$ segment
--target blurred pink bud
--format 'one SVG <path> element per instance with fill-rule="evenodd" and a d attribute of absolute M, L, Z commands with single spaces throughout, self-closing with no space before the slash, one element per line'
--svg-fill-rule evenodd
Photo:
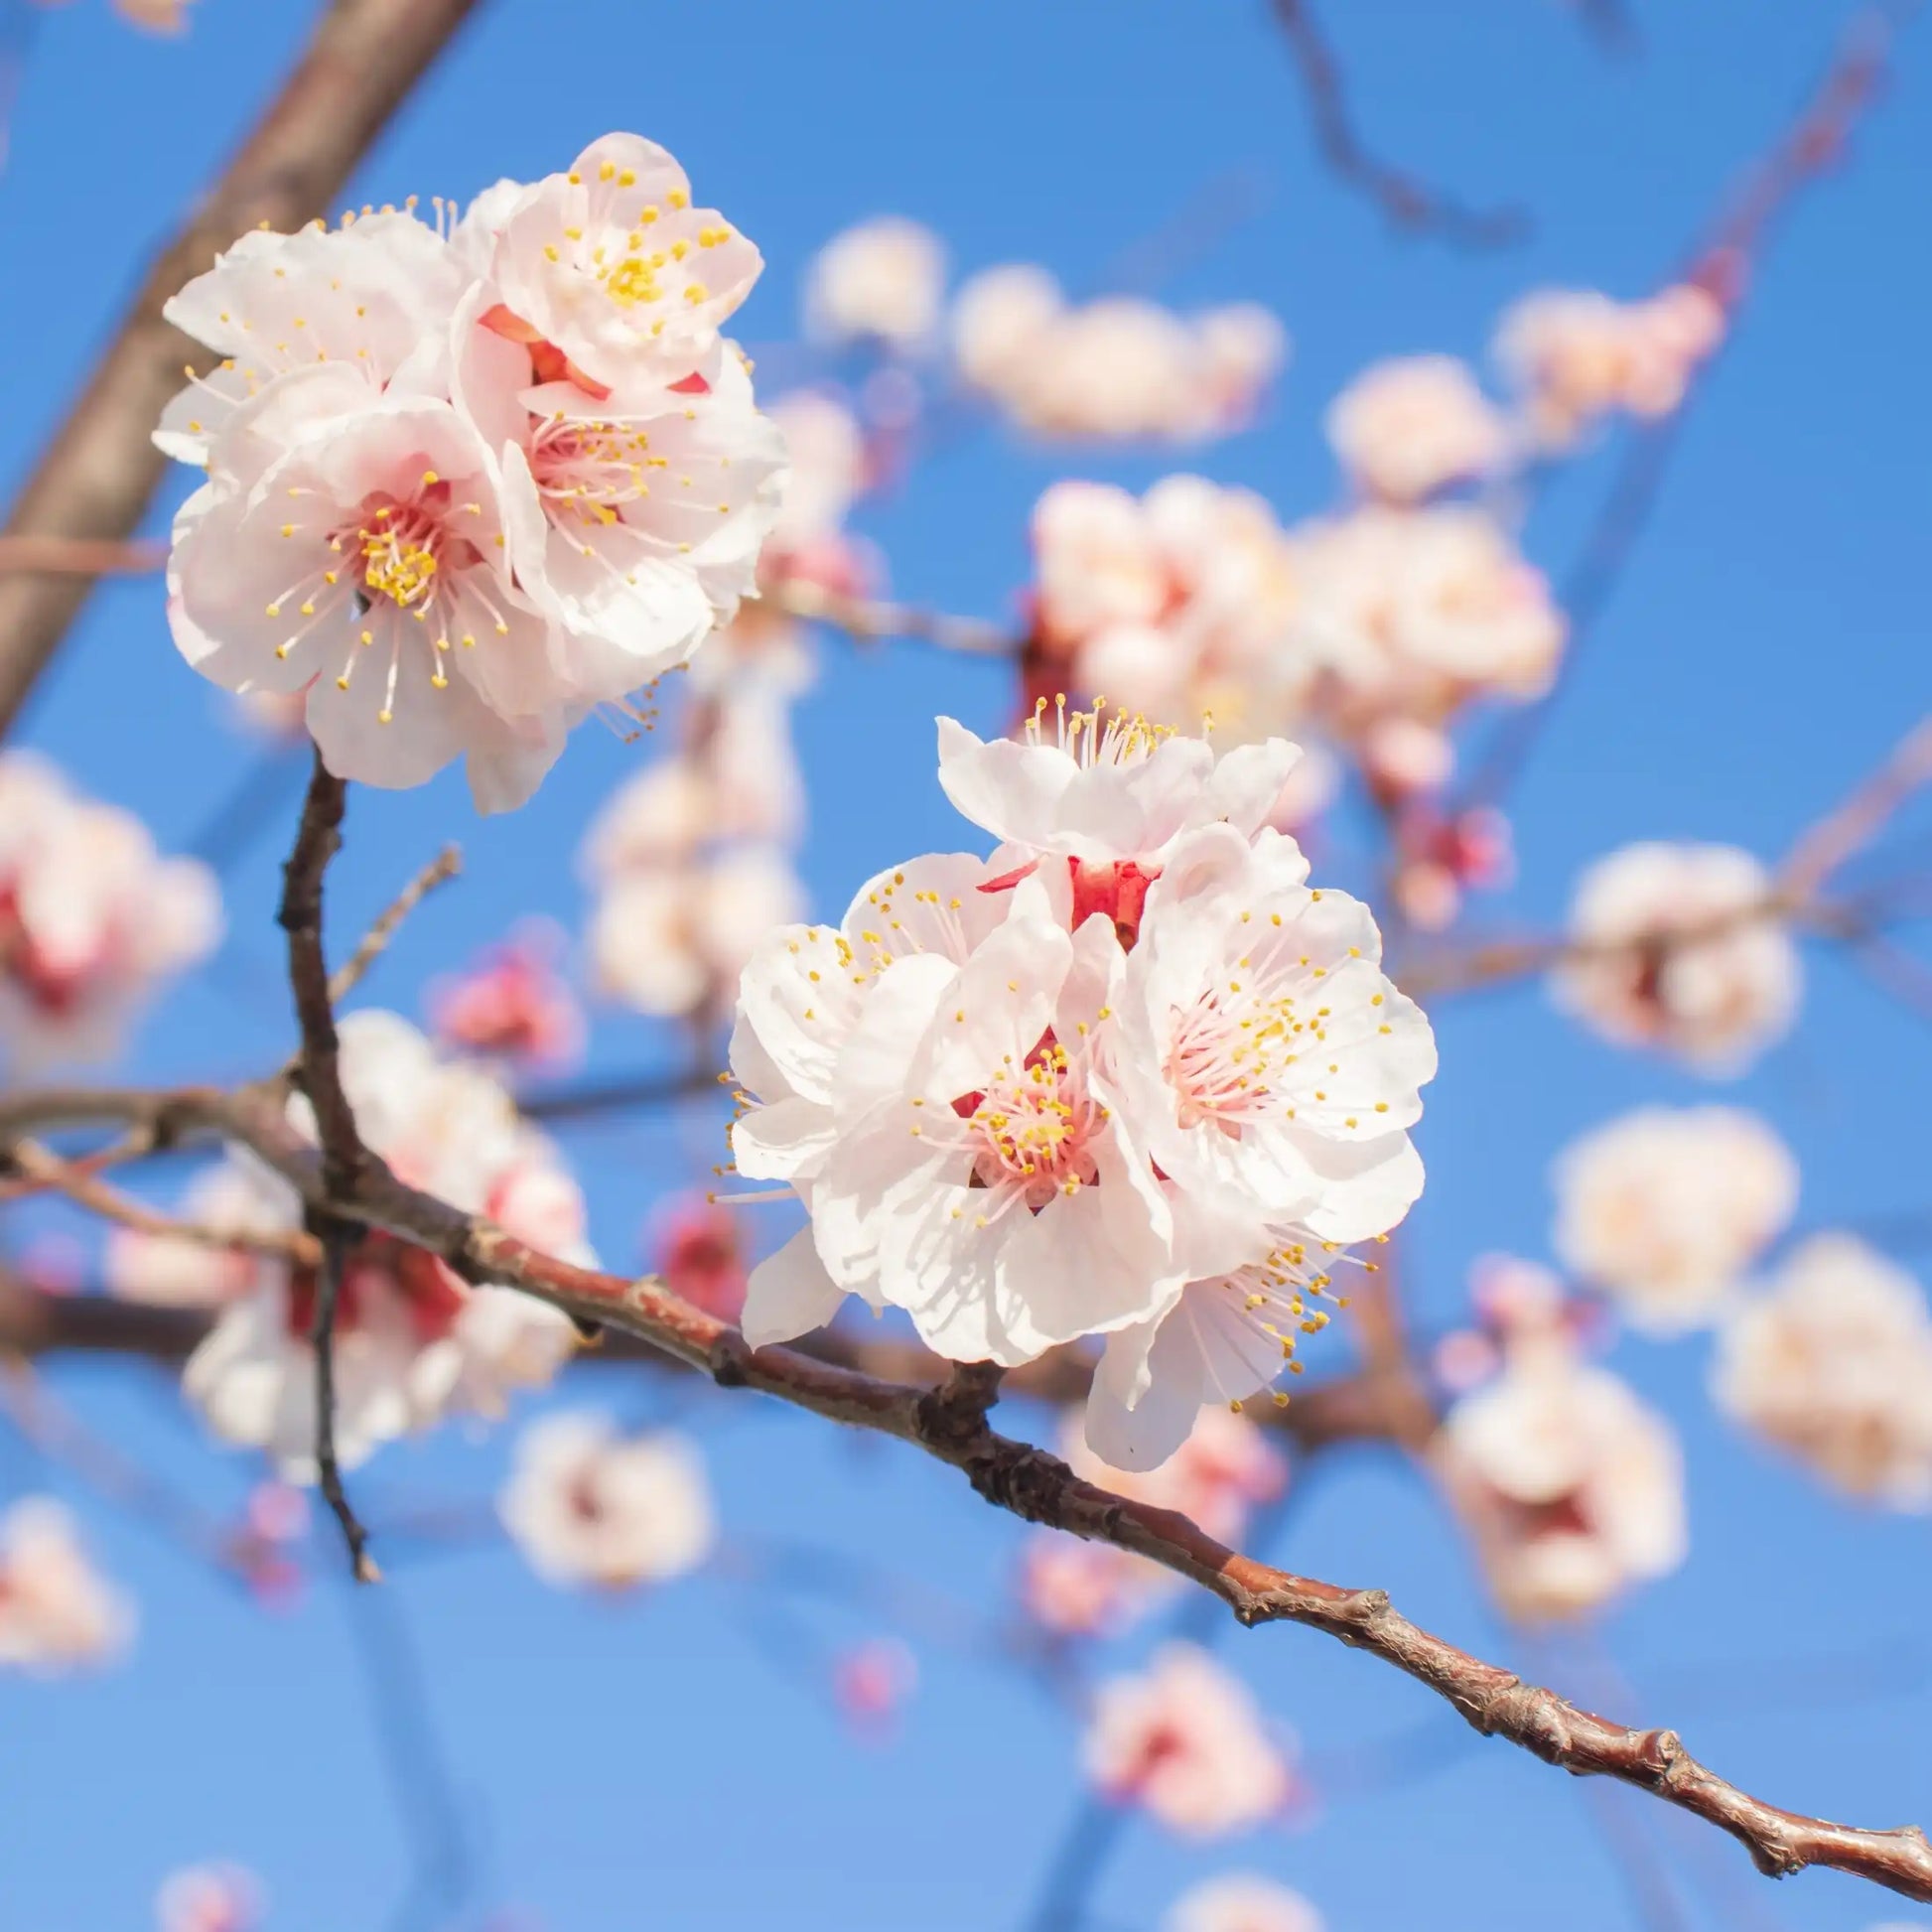
<path fill-rule="evenodd" d="M 1437 1379 L 1449 1392 L 1459 1394 L 1470 1390 L 1493 1375 L 1501 1364 L 1500 1352 L 1491 1338 L 1476 1330 L 1460 1329 L 1444 1336 L 1436 1346 L 1433 1365 Z"/>
<path fill-rule="evenodd" d="M 855 1731 L 871 1741 L 882 1741 L 892 1733 L 904 1705 L 916 1689 L 918 1674 L 916 1658 L 904 1644 L 895 1639 L 870 1639 L 851 1647 L 836 1660 L 833 1669 L 833 1693 L 842 1717 Z"/>
<path fill-rule="evenodd" d="M 562 932 L 545 921 L 531 921 L 505 940 L 484 949 L 468 969 L 431 983 L 428 999 L 432 1033 L 442 1043 L 485 1056 L 530 1065 L 555 1065 L 573 1060 L 582 1050 L 585 1029 L 582 1011 L 556 966 L 567 944 Z"/>
<path fill-rule="evenodd" d="M 737 1322 L 743 1310 L 748 1274 L 738 1221 L 730 1209 L 696 1195 L 684 1195 L 654 1217 L 653 1229 L 647 1232 L 646 1245 L 656 1268 L 675 1295 L 723 1320 Z"/>

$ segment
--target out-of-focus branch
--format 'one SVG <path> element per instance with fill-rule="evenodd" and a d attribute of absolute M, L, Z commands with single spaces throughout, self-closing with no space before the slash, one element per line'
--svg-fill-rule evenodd
<path fill-rule="evenodd" d="M 905 638 L 932 643 L 942 648 L 980 655 L 1018 655 L 1022 641 L 1008 628 L 982 620 L 957 617 L 917 607 L 842 596 L 801 580 L 777 583 L 764 593 L 764 602 L 788 615 L 808 621 L 826 622 L 863 641 Z"/>
<path fill-rule="evenodd" d="M 1814 895 L 1831 877 L 1876 837 L 1889 819 L 1915 792 L 1932 781 L 1932 714 L 1915 724 L 1876 770 L 1861 782 L 1839 806 L 1804 832 L 1794 844 L 1779 871 L 1786 890 L 1800 899 Z"/>
<path fill-rule="evenodd" d="M 1330 169 L 1376 204 L 1393 226 L 1407 232 L 1436 234 L 1455 245 L 1484 249 L 1521 240 L 1529 230 L 1529 219 L 1521 207 L 1474 209 L 1372 154 L 1357 130 L 1348 105 L 1344 81 L 1334 53 L 1306 0 L 1268 0 L 1300 76 L 1319 151 Z"/>
<path fill-rule="evenodd" d="M 321 1249 L 314 1237 L 301 1230 L 248 1230 L 206 1225 L 161 1214 L 103 1180 L 80 1164 L 69 1164 L 35 1141 L 16 1140 L 0 1151 L 0 1165 L 8 1165 L 43 1187 L 111 1222 L 138 1233 L 185 1242 L 214 1250 L 264 1255 L 311 1268 L 321 1261 Z"/>
<path fill-rule="evenodd" d="M 717 1091 L 720 1082 L 717 1072 L 698 1065 L 681 1070 L 617 1075 L 566 1082 L 518 1095 L 517 1105 L 527 1119 L 548 1122 L 572 1121 L 663 1105 L 681 1099 Z"/>
<path fill-rule="evenodd" d="M 380 1230 L 435 1253 L 467 1280 L 518 1287 L 585 1322 L 622 1330 L 731 1388 L 756 1389 L 830 1420 L 899 1438 L 960 1470 L 982 1497 L 1016 1515 L 1149 1558 L 1216 1595 L 1243 1624 L 1297 1622 L 1369 1652 L 1443 1696 L 1477 1731 L 1500 1736 L 1573 1774 L 1609 1776 L 1644 1790 L 1733 1835 L 1765 1873 L 1784 1876 L 1814 1864 L 1845 1871 L 1916 1899 L 1932 1901 L 1932 1845 L 1916 1826 L 1886 1831 L 1853 1828 L 1769 1806 L 1725 1781 L 1691 1756 L 1674 1730 L 1613 1724 L 1463 1651 L 1400 1616 L 1383 1590 L 1346 1588 L 1261 1564 L 1213 1540 L 1187 1519 L 1078 1479 L 1059 1458 L 980 1425 L 964 1430 L 950 1413 L 935 1427 L 932 1387 L 884 1381 L 783 1347 L 753 1351 L 736 1328 L 677 1297 L 655 1279 L 626 1280 L 542 1254 L 490 1223 L 405 1185 L 371 1153 L 345 1191 L 331 1187 L 323 1160 L 258 1100 L 239 1094 L 204 1101 L 207 1116 L 279 1170 L 320 1219 Z"/>
<path fill-rule="evenodd" d="M 241 233 L 260 224 L 287 230 L 326 213 L 350 173 L 418 79 L 471 13 L 477 0 L 332 0 L 322 13 L 307 50 L 222 175 L 197 203 L 151 269 L 79 398 L 55 433 L 7 518 L 6 538 L 78 538 L 116 546 L 135 532 L 167 462 L 150 443 L 150 433 L 182 377 L 183 363 L 204 353 L 162 318 L 163 305 Z M 0 735 L 4 735 L 89 592 L 91 575 L 17 570 L 0 580 Z"/>
<path fill-rule="evenodd" d="M 1862 12 L 1854 21 L 1818 87 L 1694 250 L 1680 279 L 1698 284 L 1721 303 L 1732 323 L 1747 294 L 1748 282 L 1778 222 L 1811 185 L 1841 157 L 1854 130 L 1875 99 L 1886 74 L 1891 32 L 1910 8 L 1902 1 Z M 1556 680 L 1543 698 L 1512 713 L 1495 732 L 1486 754 L 1459 789 L 1456 811 L 1500 803 L 1520 777 L 1553 709 L 1573 681 L 1583 644 L 1605 611 L 1655 507 L 1686 412 L 1717 358 L 1707 360 L 1676 411 L 1631 436 L 1606 498 L 1558 594 L 1569 621 L 1568 641 Z"/>
<path fill-rule="evenodd" d="M 412 879 L 370 926 L 352 954 L 329 979 L 329 1001 L 338 1004 L 348 996 L 387 947 L 398 928 L 432 891 L 457 877 L 461 870 L 460 848 L 448 845 Z"/>
<path fill-rule="evenodd" d="M 154 541 L 77 538 L 58 535 L 0 535 L 0 574 L 33 574 L 89 578 L 111 575 L 146 575 L 160 571 L 167 562 L 167 546 Z"/>

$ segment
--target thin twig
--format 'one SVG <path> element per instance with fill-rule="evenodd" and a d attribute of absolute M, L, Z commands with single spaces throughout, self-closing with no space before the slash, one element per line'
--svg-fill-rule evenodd
<path fill-rule="evenodd" d="M 153 264 L 79 398 L 48 440 L 38 466 L 14 502 L 5 527 L 10 538 L 61 536 L 117 544 L 134 535 L 168 463 L 149 438 L 190 357 L 205 369 L 211 357 L 162 318 L 163 306 L 243 232 L 260 225 L 287 230 L 327 213 L 345 180 L 432 62 L 470 15 L 477 0 L 333 0 L 324 8 L 304 54 L 220 177 L 195 199 L 174 238 Z M 92 588 L 90 576 L 17 572 L 0 578 L 0 732 L 3 737 Z"/>
<path fill-rule="evenodd" d="M 206 1225 L 160 1213 L 131 1197 L 77 1164 L 69 1164 L 35 1141 L 22 1139 L 0 1146 L 0 1165 L 10 1164 L 27 1178 L 101 1217 L 137 1233 L 187 1243 L 216 1251 L 257 1254 L 302 1267 L 316 1267 L 322 1259 L 321 1247 L 311 1235 L 299 1229 L 249 1229 Z"/>
<path fill-rule="evenodd" d="M 331 1216 L 319 1216 L 324 1257 L 318 1283 L 310 1339 L 315 1353 L 316 1443 L 319 1487 L 337 1520 L 348 1552 L 352 1574 L 358 1585 L 379 1583 L 381 1574 L 367 1553 L 367 1533 L 356 1514 L 344 1485 L 337 1449 L 335 1423 L 335 1338 L 343 1276 L 353 1232 L 350 1224 Z"/>
<path fill-rule="evenodd" d="M 803 620 L 828 623 L 865 642 L 901 637 L 932 643 L 942 648 L 978 655 L 1017 655 L 1022 641 L 1009 629 L 983 620 L 957 617 L 913 606 L 854 598 L 831 592 L 798 579 L 776 584 L 763 594 L 765 602 L 783 613 Z"/>
<path fill-rule="evenodd" d="M 1890 27 L 1904 9 L 1883 6 L 1861 13 L 1845 34 L 1822 81 L 1692 254 L 1681 279 L 1698 283 L 1723 304 L 1732 325 L 1747 293 L 1749 271 L 1760 259 L 1777 221 L 1837 158 L 1876 94 L 1885 70 Z M 1704 362 L 1676 411 L 1631 436 L 1603 504 L 1558 594 L 1570 625 L 1558 675 L 1543 698 L 1510 714 L 1493 735 L 1485 756 L 1458 789 L 1454 811 L 1501 803 L 1520 778 L 1554 709 L 1574 682 L 1586 638 L 1596 628 L 1650 519 L 1689 408 L 1718 360 L 1715 354 Z"/>
<path fill-rule="evenodd" d="M 1783 885 L 1795 897 L 1812 897 L 1831 877 L 1875 838 L 1895 812 L 1919 789 L 1932 781 L 1932 717 L 1930 713 L 1909 731 L 1875 771 L 1865 777 L 1837 808 L 1809 828 L 1793 845 L 1779 870 Z"/>
<path fill-rule="evenodd" d="M 1529 232 L 1529 217 L 1521 207 L 1474 209 L 1372 154 L 1352 122 L 1339 63 L 1306 0 L 1270 0 L 1271 9 L 1293 58 L 1311 113 L 1318 151 L 1336 175 L 1365 193 L 1395 228 L 1410 233 L 1435 233 L 1455 246 L 1489 248 L 1520 241 Z"/>
<path fill-rule="evenodd" d="M 329 982 L 329 999 L 338 1005 L 355 989 L 364 975 L 384 951 L 403 922 L 430 893 L 459 875 L 461 868 L 461 850 L 452 844 L 426 865 L 374 921 L 348 960 L 334 973 Z"/>

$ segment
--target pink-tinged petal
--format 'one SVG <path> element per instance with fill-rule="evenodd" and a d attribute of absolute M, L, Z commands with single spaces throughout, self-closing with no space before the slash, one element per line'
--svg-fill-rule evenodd
<path fill-rule="evenodd" d="M 985 742 L 950 718 L 938 719 L 939 781 L 951 802 L 967 819 L 989 831 L 998 839 L 1035 851 L 1044 849 L 1051 836 L 1056 808 L 1073 778 L 1072 762 L 1052 752 L 1004 740 Z"/>
<path fill-rule="evenodd" d="M 1246 835 L 1252 835 L 1270 822 L 1277 804 L 1303 755 L 1300 747 L 1275 737 L 1258 744 L 1236 748 L 1220 758 L 1206 786 L 1214 814 Z"/>
<path fill-rule="evenodd" d="M 740 1326 L 748 1343 L 755 1349 L 786 1342 L 830 1323 L 845 1299 L 845 1292 L 828 1276 L 814 1248 L 810 1228 L 802 1229 L 751 1272 Z"/>

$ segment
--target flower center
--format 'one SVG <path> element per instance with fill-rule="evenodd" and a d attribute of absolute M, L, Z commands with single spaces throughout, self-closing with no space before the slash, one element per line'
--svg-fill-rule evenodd
<path fill-rule="evenodd" d="M 954 1099 L 952 1111 L 966 1122 L 974 1158 L 970 1184 L 981 1187 L 1017 1189 L 1028 1207 L 1035 1212 L 1057 1193 L 1071 1194 L 1099 1178 L 1090 1143 L 1102 1115 L 1068 1053 L 1049 1030 L 1018 1069 L 1008 1063 L 985 1089 Z"/>
<path fill-rule="evenodd" d="M 667 459 L 651 457 L 647 432 L 621 424 L 595 420 L 552 420 L 539 429 L 534 439 L 531 462 L 533 476 L 553 521 L 573 516 L 582 523 L 607 526 L 619 522 L 621 507 L 650 495 L 646 471 L 667 466 Z"/>

